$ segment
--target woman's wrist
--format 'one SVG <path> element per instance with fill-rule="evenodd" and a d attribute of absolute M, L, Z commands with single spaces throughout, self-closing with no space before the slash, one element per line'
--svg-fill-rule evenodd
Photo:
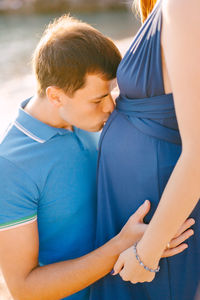
<path fill-rule="evenodd" d="M 137 241 L 133 246 L 133 251 L 138 262 L 144 269 L 150 272 L 154 273 L 158 273 L 160 269 L 160 266 L 159 266 L 156 268 L 155 269 L 151 268 L 145 264 L 144 263 L 141 259 L 138 253 L 137 248 Z"/>
<path fill-rule="evenodd" d="M 162 255 L 162 251 L 161 254 L 153 249 L 153 247 L 145 246 L 143 243 L 142 239 L 138 242 L 137 247 L 137 252 L 141 260 L 144 264 L 145 265 L 152 269 L 156 269 L 158 267 L 160 259 Z"/>

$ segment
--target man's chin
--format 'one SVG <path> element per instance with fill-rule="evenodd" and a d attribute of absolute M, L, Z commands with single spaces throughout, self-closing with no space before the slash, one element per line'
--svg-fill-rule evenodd
<path fill-rule="evenodd" d="M 89 129 L 88 131 L 93 132 L 98 132 L 102 130 L 106 122 L 104 122 L 99 125 L 95 127 Z"/>

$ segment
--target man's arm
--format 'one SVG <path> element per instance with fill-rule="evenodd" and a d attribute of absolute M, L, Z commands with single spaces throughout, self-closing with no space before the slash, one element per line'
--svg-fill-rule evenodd
<path fill-rule="evenodd" d="M 143 219 L 150 209 L 150 202 L 146 201 L 129 219 L 119 234 L 104 245 L 96 250 L 86 255 L 76 259 L 56 263 L 41 267 L 38 264 L 39 245 L 37 223 L 36 221 L 30 224 L 24 225 L 14 229 L 0 231 L 0 264 L 9 289 L 15 300 L 57 300 L 68 296 L 90 285 L 110 272 L 120 253 L 132 245 L 141 238 L 148 226 L 143 223 Z M 167 249 L 164 254 L 168 256 L 176 255 L 184 250 L 186 245 L 182 243 L 193 233 L 188 228 L 194 223 L 194 219 L 189 219 L 183 225 L 171 243 L 172 249 Z"/>
<path fill-rule="evenodd" d="M 0 264 L 9 289 L 15 300 L 57 300 L 68 296 L 88 286 L 110 272 L 120 253 L 129 247 L 142 236 L 147 225 L 143 224 L 143 218 L 148 212 L 150 208 L 150 203 L 148 202 L 142 205 L 130 219 L 120 233 L 106 244 L 94 251 L 86 255 L 79 258 L 52 264 L 40 267 L 38 264 L 39 244 L 37 222 L 36 222 L 0 232 Z"/>

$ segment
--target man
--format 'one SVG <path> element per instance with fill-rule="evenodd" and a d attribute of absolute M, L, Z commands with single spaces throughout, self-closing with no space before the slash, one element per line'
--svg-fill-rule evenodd
<path fill-rule="evenodd" d="M 65 16 L 48 26 L 34 54 L 34 67 L 38 85 L 37 93 L 31 98 L 23 102 L 19 110 L 18 117 L 8 130 L 0 146 L 0 264 L 9 289 L 14 298 L 18 300 L 54 300 L 71 296 L 67 299 L 87 300 L 89 296 L 89 290 L 84 288 L 105 275 L 111 270 L 120 253 L 129 247 L 141 237 L 147 225 L 143 224 L 143 218 L 148 212 L 151 205 L 148 201 L 132 216 L 119 234 L 102 247 L 92 252 L 94 245 L 96 196 L 97 139 L 93 132 L 101 130 L 114 108 L 111 92 L 115 80 L 117 68 L 121 58 L 120 53 L 111 41 L 90 26 Z M 179 252 L 179 247 L 166 252 L 171 255 Z"/>

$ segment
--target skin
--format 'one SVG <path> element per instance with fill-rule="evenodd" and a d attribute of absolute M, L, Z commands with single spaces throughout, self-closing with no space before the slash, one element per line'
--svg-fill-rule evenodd
<path fill-rule="evenodd" d="M 39 242 L 37 221 L 4 231 L 0 231 L 0 266 L 10 291 L 15 300 L 57 300 L 68 296 L 86 287 L 107 274 L 111 271 L 121 252 L 128 248 L 136 242 L 140 240 L 148 226 L 143 223 L 143 219 L 150 209 L 150 202 L 147 200 L 129 219 L 123 228 L 120 233 L 103 246 L 86 255 L 76 259 L 55 263 L 40 267 L 38 262 L 39 248 Z M 75 93 L 73 99 L 66 95 L 63 91 L 56 87 L 48 87 L 46 93 L 46 97 L 40 99 L 36 94 L 25 108 L 26 112 L 45 123 L 52 126 L 65 128 L 72 131 L 74 126 L 91 131 L 100 130 L 114 108 L 113 100 L 110 93 L 111 93 L 113 82 L 102 80 L 100 76 L 88 74 L 85 87 Z M 194 223 L 194 219 L 190 219 L 180 227 L 178 238 L 174 236 L 172 249 L 166 249 L 162 252 L 164 256 L 171 256 L 181 252 L 188 246 L 183 242 L 194 233 L 189 227 Z M 14 248 L 9 246 L 14 244 Z"/>
<path fill-rule="evenodd" d="M 73 125 L 84 130 L 93 132 L 101 130 L 114 108 L 114 103 L 111 94 L 116 85 L 116 79 L 108 81 L 102 79 L 99 75 L 88 74 L 86 77 L 86 82 L 84 87 L 76 91 L 73 97 L 68 96 L 63 90 L 54 86 L 48 87 L 46 91 L 46 97 L 42 98 L 36 95 L 28 104 L 24 110 L 41 121 L 55 127 L 65 128 L 69 130 L 73 130 Z"/>
<path fill-rule="evenodd" d="M 148 266 L 152 268 L 156 268 L 167 244 L 183 222 L 190 214 L 198 202 L 200 193 L 200 137 L 199 139 L 200 125 L 199 119 L 200 111 L 200 103 L 199 99 L 200 91 L 199 81 L 200 75 L 199 59 L 200 47 L 200 21 L 199 17 L 200 3 L 198 0 L 163 0 L 163 23 L 161 35 L 162 45 L 162 58 L 165 93 L 173 92 L 175 106 L 182 142 L 182 153 L 166 186 L 157 209 L 143 237 L 138 244 L 137 249 L 139 255 L 142 261 Z M 130 248 L 123 253 L 115 266 L 115 274 L 119 272 L 123 280 L 134 283 L 141 282 L 149 282 L 154 279 L 155 274 L 147 271 L 140 266 Z M 187 26 L 184 24 L 187 19 Z"/>

